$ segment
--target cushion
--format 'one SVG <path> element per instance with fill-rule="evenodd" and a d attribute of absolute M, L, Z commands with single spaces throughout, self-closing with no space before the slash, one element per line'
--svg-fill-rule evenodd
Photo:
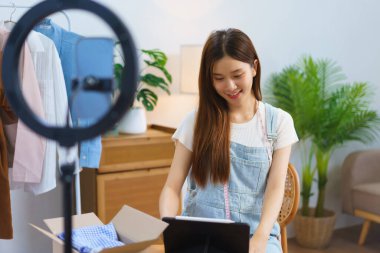
<path fill-rule="evenodd" d="M 380 215 L 380 182 L 375 182 L 377 183 L 366 183 L 357 185 L 353 187 L 353 208 L 355 209 L 359 209 Z"/>

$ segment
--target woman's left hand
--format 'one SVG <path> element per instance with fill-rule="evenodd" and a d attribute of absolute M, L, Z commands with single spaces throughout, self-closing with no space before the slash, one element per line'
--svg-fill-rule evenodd
<path fill-rule="evenodd" d="M 249 245 L 249 253 L 266 253 L 266 250 L 268 238 L 260 234 L 255 233 L 251 239 Z"/>

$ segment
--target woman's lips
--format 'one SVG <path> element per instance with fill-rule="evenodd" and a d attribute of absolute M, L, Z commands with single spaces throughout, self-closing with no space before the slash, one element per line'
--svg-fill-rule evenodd
<path fill-rule="evenodd" d="M 242 91 L 240 89 L 239 91 L 232 94 L 227 94 L 228 97 L 232 99 L 237 99 L 240 95 Z"/>

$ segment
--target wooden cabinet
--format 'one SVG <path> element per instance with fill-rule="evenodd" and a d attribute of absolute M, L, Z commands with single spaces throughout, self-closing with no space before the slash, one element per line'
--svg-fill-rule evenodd
<path fill-rule="evenodd" d="M 174 153 L 174 144 L 171 139 L 172 131 L 149 128 L 145 134 L 135 135 L 122 135 L 115 137 L 105 137 L 101 140 L 103 146 L 101 160 L 99 169 L 84 169 L 81 173 L 81 185 L 82 213 L 95 212 L 103 222 L 108 223 L 120 209 L 122 205 L 126 204 L 148 214 L 159 218 L 159 212 L 158 205 L 160 192 L 166 180 Z"/>

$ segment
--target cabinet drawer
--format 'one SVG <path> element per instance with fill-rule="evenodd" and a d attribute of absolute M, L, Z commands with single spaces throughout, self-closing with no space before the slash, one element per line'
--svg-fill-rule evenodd
<path fill-rule="evenodd" d="M 121 173 L 103 174 L 97 176 L 97 189 L 98 199 L 97 208 L 99 217 L 104 223 L 108 223 L 125 203 L 130 206 L 155 217 L 159 218 L 159 197 L 166 180 L 169 171 L 169 167 L 164 168 L 140 170 Z"/>
<path fill-rule="evenodd" d="M 111 138 L 106 138 L 102 140 L 103 147 L 100 165 L 98 172 L 100 173 L 117 172 L 149 168 L 165 167 L 170 166 L 174 153 L 174 144 L 169 133 L 158 132 L 157 130 L 149 130 L 146 135 L 126 136 L 113 139 Z"/>

